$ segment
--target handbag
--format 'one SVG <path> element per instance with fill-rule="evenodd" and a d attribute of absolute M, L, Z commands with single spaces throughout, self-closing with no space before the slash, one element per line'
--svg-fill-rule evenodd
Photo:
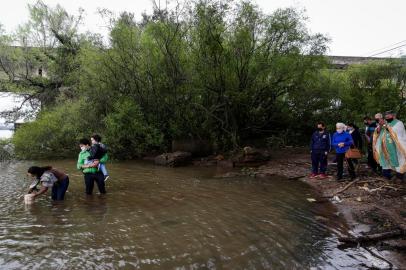
<path fill-rule="evenodd" d="M 348 159 L 361 159 L 362 157 L 361 151 L 359 149 L 355 148 L 350 148 L 350 150 L 349 148 L 345 154 L 345 157 Z"/>

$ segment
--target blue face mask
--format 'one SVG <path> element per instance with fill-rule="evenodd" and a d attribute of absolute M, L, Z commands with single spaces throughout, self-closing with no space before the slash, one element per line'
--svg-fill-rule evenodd
<path fill-rule="evenodd" d="M 337 133 L 341 134 L 341 132 L 342 134 L 344 130 L 342 129 L 337 129 L 337 131 L 336 129 Z"/>

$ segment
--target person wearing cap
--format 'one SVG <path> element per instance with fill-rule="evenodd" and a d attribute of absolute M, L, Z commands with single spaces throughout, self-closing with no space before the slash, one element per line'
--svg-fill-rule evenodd
<path fill-rule="evenodd" d="M 383 174 L 386 178 L 391 179 L 392 175 L 391 171 L 395 170 L 398 178 L 403 180 L 404 173 L 406 172 L 406 133 L 404 125 L 400 120 L 396 119 L 396 114 L 390 110 L 385 113 L 385 118 L 380 114 L 381 119 L 379 125 L 374 134 L 374 156 L 378 163 L 382 166 Z"/>
<path fill-rule="evenodd" d="M 345 132 L 346 126 L 345 124 L 341 123 L 337 123 L 336 126 L 336 131 L 333 136 L 332 140 L 332 144 L 335 148 L 336 153 L 337 169 L 337 181 L 342 181 L 343 175 L 343 165 L 345 157 L 345 154 L 353 143 L 353 141 L 352 137 L 349 133 Z M 353 165 L 354 164 L 349 164 L 348 169 L 352 180 L 356 178 L 355 171 Z"/>

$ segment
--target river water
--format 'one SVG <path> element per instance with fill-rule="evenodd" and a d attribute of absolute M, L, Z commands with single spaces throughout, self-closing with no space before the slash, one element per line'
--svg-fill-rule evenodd
<path fill-rule="evenodd" d="M 312 203 L 306 200 L 315 196 L 310 188 L 304 183 L 282 179 L 258 180 L 251 178 L 224 179 L 215 177 L 217 169 L 189 167 L 174 169 L 154 166 L 143 162 L 124 162 L 108 164 L 111 178 L 107 183 L 107 195 L 85 196 L 82 176 L 75 168 L 75 161 L 44 162 L 39 165 L 51 165 L 70 173 L 70 186 L 64 202 L 53 204 L 48 196 L 43 196 L 32 205 L 24 205 L 22 196 L 29 185 L 24 173 L 34 162 L 0 163 L 0 269 L 363 269 L 360 264 L 373 260 L 365 254 L 354 251 L 342 251 L 336 248 L 337 236 L 346 232 L 346 225 L 335 213 L 333 205 Z"/>

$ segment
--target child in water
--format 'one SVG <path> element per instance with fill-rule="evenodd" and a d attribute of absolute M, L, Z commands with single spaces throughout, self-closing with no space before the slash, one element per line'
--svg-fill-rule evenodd
<path fill-rule="evenodd" d="M 100 160 L 106 153 L 107 155 L 107 147 L 103 144 L 101 142 L 101 136 L 94 134 L 91 138 L 92 145 L 89 151 L 90 151 L 90 155 L 87 160 L 85 164 L 89 164 L 93 162 L 95 160 Z M 99 163 L 98 168 L 103 174 L 104 176 L 104 181 L 107 181 L 109 177 L 106 167 L 104 163 Z"/>

